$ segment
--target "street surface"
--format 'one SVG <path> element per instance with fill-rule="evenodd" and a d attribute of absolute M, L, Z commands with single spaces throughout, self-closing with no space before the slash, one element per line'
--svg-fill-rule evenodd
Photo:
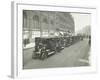
<path fill-rule="evenodd" d="M 85 40 L 80 41 L 68 47 L 67 47 L 64 49 L 59 53 L 57 53 L 51 56 L 44 60 L 34 59 L 32 59 L 32 54 L 34 49 L 33 48 L 24 50 L 24 51 L 23 64 L 24 62 L 23 67 L 25 69 L 29 69 L 44 68 L 48 68 L 63 67 L 76 67 L 85 66 L 89 66 L 89 62 L 88 58 L 90 54 L 89 55 L 90 51 L 90 47 L 88 43 L 88 40 L 85 39 Z"/>

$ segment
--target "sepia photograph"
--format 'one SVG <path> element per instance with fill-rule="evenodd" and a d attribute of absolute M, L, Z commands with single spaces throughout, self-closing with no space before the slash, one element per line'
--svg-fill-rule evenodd
<path fill-rule="evenodd" d="M 22 12 L 22 53 L 22 61 L 23 69 L 34 69 L 53 68 L 57 68 L 80 67 L 84 67 L 91 66 L 90 58 L 91 56 L 91 13 L 77 12 L 70 12 L 56 11 L 30 10 L 25 10 L 25 8 Z"/>
<path fill-rule="evenodd" d="M 13 3 L 12 4 L 12 53 L 11 57 L 12 61 L 11 69 L 11 75 L 14 77 L 32 77 L 36 76 L 40 77 L 50 76 L 48 77 L 59 75 L 75 74 L 96 72 L 97 70 L 97 56 L 95 39 L 96 35 L 95 35 L 97 27 L 96 18 L 97 17 L 96 8 L 77 5 L 78 6 L 72 5 L 52 5 L 54 4 L 49 5 L 26 3 L 19 3 L 15 2 Z"/>

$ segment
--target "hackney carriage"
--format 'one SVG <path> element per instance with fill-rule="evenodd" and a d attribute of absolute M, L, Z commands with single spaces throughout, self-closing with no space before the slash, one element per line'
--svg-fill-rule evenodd
<path fill-rule="evenodd" d="M 35 50 L 32 52 L 34 53 L 32 58 L 36 58 L 43 59 L 47 58 L 48 56 L 56 53 L 61 51 L 64 47 L 65 44 L 63 40 L 65 40 L 57 37 L 36 37 L 35 40 Z"/>
<path fill-rule="evenodd" d="M 43 60 L 47 58 L 48 56 L 58 53 L 66 47 L 67 47 L 77 42 L 78 41 L 83 39 L 82 36 L 64 36 L 60 37 L 62 36 L 58 37 L 57 36 L 55 37 L 35 37 L 35 50 L 33 52 L 32 58 L 35 59 L 42 59 Z"/>

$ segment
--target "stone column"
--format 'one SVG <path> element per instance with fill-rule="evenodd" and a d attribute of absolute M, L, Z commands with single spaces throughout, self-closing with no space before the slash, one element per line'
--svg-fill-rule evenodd
<path fill-rule="evenodd" d="M 40 33 L 40 37 L 42 37 L 42 18 L 41 14 L 43 13 L 39 12 L 39 21 Z"/>
<path fill-rule="evenodd" d="M 48 24 L 48 37 L 50 33 L 50 26 L 51 28 L 50 23 L 50 15 L 48 11 L 48 18 L 47 16 Z"/>
<path fill-rule="evenodd" d="M 28 14 L 27 19 L 27 25 L 29 33 L 28 32 L 28 36 L 30 43 L 32 40 L 32 16 L 30 11 L 26 14 Z"/>

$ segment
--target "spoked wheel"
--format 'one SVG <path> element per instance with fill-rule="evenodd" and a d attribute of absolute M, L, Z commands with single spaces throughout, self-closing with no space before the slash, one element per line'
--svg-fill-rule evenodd
<path fill-rule="evenodd" d="M 44 52 L 41 54 L 41 59 L 43 60 L 47 58 L 47 54 L 48 53 Z"/>

